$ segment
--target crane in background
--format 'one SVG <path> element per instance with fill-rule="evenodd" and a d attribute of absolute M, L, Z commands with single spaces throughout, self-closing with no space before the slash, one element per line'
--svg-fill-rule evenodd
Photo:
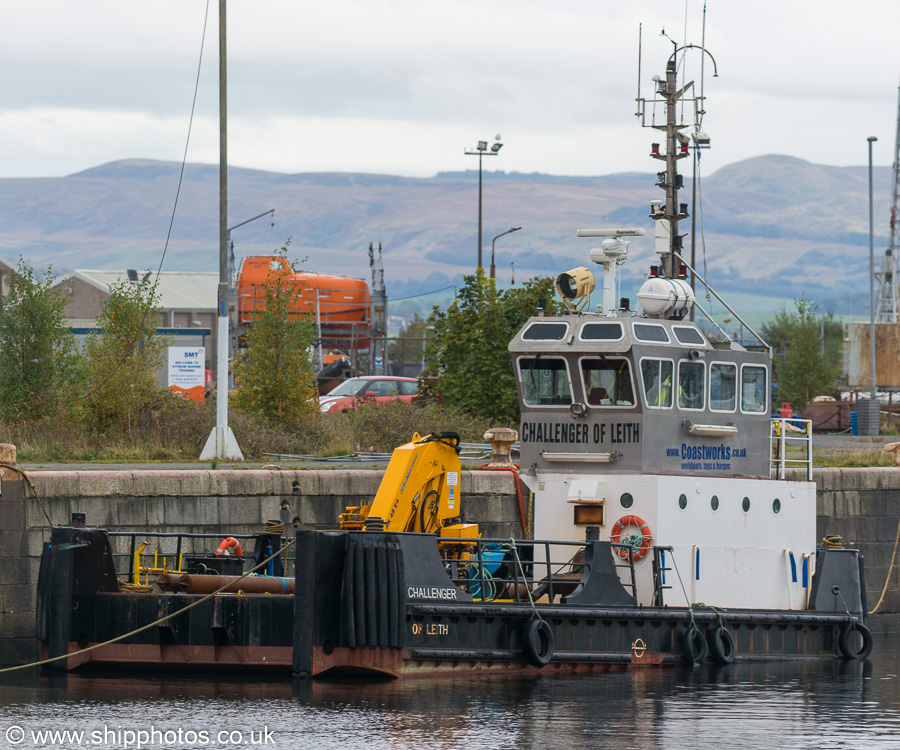
<path fill-rule="evenodd" d="M 900 323 L 900 296 L 897 285 L 900 280 L 900 269 L 898 265 L 900 250 L 898 239 L 898 214 L 900 214 L 900 88 L 898 88 L 898 112 L 894 154 L 892 169 L 892 194 L 890 214 L 890 242 L 882 260 L 881 269 L 875 273 L 875 279 L 878 289 L 875 313 L 875 321 L 879 323 Z"/>

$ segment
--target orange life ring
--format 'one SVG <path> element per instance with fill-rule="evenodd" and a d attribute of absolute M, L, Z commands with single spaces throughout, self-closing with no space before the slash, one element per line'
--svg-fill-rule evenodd
<path fill-rule="evenodd" d="M 219 545 L 215 555 L 223 555 L 227 549 L 234 548 L 234 552 L 235 556 L 242 556 L 242 548 L 240 542 L 233 537 L 225 537 Z"/>
<path fill-rule="evenodd" d="M 632 525 L 639 528 L 642 537 L 640 547 L 633 551 L 633 558 L 635 562 L 639 561 L 645 557 L 652 543 L 652 535 L 649 527 L 645 521 L 639 517 L 634 515 L 626 515 L 619 519 L 612 528 L 610 538 L 613 544 L 619 544 L 624 530 L 627 526 Z M 627 560 L 629 556 L 629 550 L 621 547 L 615 550 L 618 555 L 623 559 Z"/>

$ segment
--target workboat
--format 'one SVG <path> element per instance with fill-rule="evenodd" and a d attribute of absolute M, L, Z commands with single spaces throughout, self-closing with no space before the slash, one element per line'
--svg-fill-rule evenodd
<path fill-rule="evenodd" d="M 619 271 L 640 228 L 582 229 L 577 236 L 596 241 L 588 256 L 603 269 L 602 303 L 589 308 L 595 275 L 579 265 L 556 279 L 566 314 L 552 315 L 538 309 L 509 343 L 521 407 L 519 479 L 533 508 L 533 532 L 528 539 L 488 539 L 463 518 L 458 437 L 450 432 L 419 437 L 395 451 L 373 503 L 345 510 L 337 531 L 299 530 L 291 542 L 274 531 L 255 540 L 252 566 L 269 576 L 208 577 L 216 559 L 187 573 L 156 566 L 163 574 L 147 591 L 121 590 L 108 531 L 102 529 L 58 527 L 42 560 L 38 628 L 47 658 L 68 654 L 68 668 L 88 663 L 281 669 L 309 679 L 351 673 L 394 677 L 477 671 L 579 671 L 756 659 L 867 657 L 871 650 L 862 562 L 857 550 L 817 545 L 810 423 L 770 417 L 771 350 L 759 336 L 748 346 L 731 339 L 697 300 L 691 282 L 699 282 L 728 307 L 683 258 L 678 223 L 689 215 L 677 195 L 682 182 L 675 166 L 690 152 L 676 104 L 694 102 L 696 143 L 703 97 L 677 87 L 675 53 L 654 88 L 666 106 L 665 149 L 654 143 L 650 155 L 666 164 L 656 178 L 666 200 L 650 201 L 658 259 L 639 291 L 637 309 L 619 295 Z M 284 552 L 290 545 L 297 575 L 280 579 Z M 144 624 L 151 626 L 114 643 L 123 632 Z M 145 570 L 137 554 L 129 573 Z"/>

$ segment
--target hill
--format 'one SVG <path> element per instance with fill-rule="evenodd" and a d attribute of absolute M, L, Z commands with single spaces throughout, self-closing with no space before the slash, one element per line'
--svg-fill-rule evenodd
<path fill-rule="evenodd" d="M 292 250 L 311 270 L 336 272 L 368 278 L 367 245 L 372 240 L 382 241 L 389 295 L 406 296 L 455 283 L 476 265 L 477 171 L 446 173 L 422 179 L 384 175 L 324 173 L 283 174 L 231 167 L 229 171 L 229 214 L 232 225 L 275 207 L 275 228 L 263 220 L 234 231 L 236 256 L 271 250 L 292 237 Z M 868 292 L 867 168 L 818 166 L 792 157 L 767 155 L 729 165 L 701 180 L 702 218 L 697 227 L 698 263 L 717 289 L 793 299 L 805 293 L 841 312 L 835 300 Z M 60 178 L 0 179 L 0 254 L 12 259 L 22 254 L 33 265 L 52 264 L 58 272 L 75 268 L 156 268 L 163 252 L 177 186 L 180 164 L 126 159 Z M 498 279 L 508 282 L 513 260 L 517 279 L 537 273 L 549 275 L 586 262 L 589 243 L 574 236 L 578 228 L 592 226 L 643 226 L 652 234 L 654 224 L 647 217 L 650 199 L 663 197 L 653 175 L 630 173 L 591 177 L 485 172 L 483 193 L 485 265 L 490 263 L 491 238 L 513 225 L 524 229 L 497 242 Z M 166 270 L 216 270 L 218 261 L 218 169 L 214 166 L 188 163 L 165 263 Z M 634 241 L 622 291 L 631 295 L 655 257 L 649 237 Z M 885 246 L 890 168 L 878 168 L 875 175 L 877 257 Z M 691 202 L 689 174 L 681 200 Z"/>

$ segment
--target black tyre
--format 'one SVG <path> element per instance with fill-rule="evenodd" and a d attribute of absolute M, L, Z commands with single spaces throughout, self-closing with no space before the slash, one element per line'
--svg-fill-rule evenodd
<path fill-rule="evenodd" d="M 682 651 L 685 664 L 690 666 L 703 664 L 706 659 L 709 652 L 709 647 L 703 634 L 696 627 L 692 626 L 684 632 L 682 640 Z"/>
<path fill-rule="evenodd" d="M 555 645 L 553 630 L 546 621 L 538 619 L 531 619 L 524 629 L 523 650 L 526 661 L 533 666 L 540 667 L 546 666 L 552 659 Z"/>
<path fill-rule="evenodd" d="M 846 659 L 853 660 L 866 659 L 871 652 L 873 645 L 873 638 L 870 630 L 862 622 L 854 621 L 845 626 L 840 634 L 839 645 L 841 652 Z"/>
<path fill-rule="evenodd" d="M 736 653 L 735 639 L 732 633 L 725 627 L 721 625 L 714 628 L 711 632 L 707 642 L 709 649 L 709 654 L 714 662 L 725 665 L 733 663 Z"/>

